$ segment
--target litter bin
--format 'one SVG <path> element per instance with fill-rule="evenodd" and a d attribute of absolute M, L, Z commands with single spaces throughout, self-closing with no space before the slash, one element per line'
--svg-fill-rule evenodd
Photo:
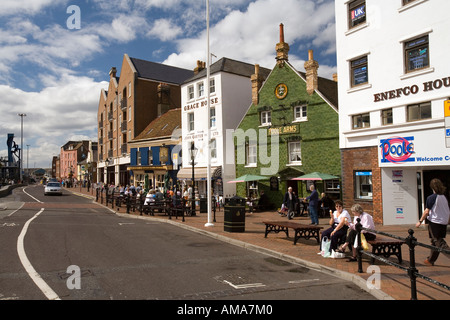
<path fill-rule="evenodd" d="M 206 213 L 208 212 L 207 205 L 207 198 L 203 196 L 200 199 L 200 213 Z"/>
<path fill-rule="evenodd" d="M 224 209 L 224 231 L 229 232 L 245 232 L 245 199 L 237 196 L 229 199 L 226 199 Z"/>

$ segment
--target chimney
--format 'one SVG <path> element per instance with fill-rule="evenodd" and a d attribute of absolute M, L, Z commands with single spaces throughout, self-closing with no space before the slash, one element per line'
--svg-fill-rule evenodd
<path fill-rule="evenodd" d="M 110 79 L 113 78 L 117 77 L 116 76 L 117 71 L 116 67 L 112 67 L 109 73 L 110 77 Z"/>
<path fill-rule="evenodd" d="M 308 54 L 309 56 L 309 60 L 305 62 L 304 67 L 306 71 L 306 79 L 307 91 L 309 95 L 313 95 L 314 91 L 318 89 L 318 71 L 319 65 L 317 61 L 314 61 L 313 56 L 313 50 L 309 50 Z"/>
<path fill-rule="evenodd" d="M 289 46 L 284 40 L 284 26 L 281 22 L 280 27 L 280 42 L 276 45 L 276 49 L 277 57 L 276 55 L 277 64 L 281 67 L 283 66 L 286 61 L 288 61 L 288 58 Z"/>
<path fill-rule="evenodd" d="M 198 73 L 206 68 L 206 63 L 199 60 L 197 60 L 197 66 L 194 70 L 194 74 L 197 75 Z"/>
<path fill-rule="evenodd" d="M 259 91 L 262 85 L 264 79 L 263 78 L 260 74 L 259 71 L 259 65 L 257 64 L 255 64 L 255 75 L 254 73 L 251 77 L 252 87 L 252 101 L 253 105 L 258 105 L 259 101 Z"/>
<path fill-rule="evenodd" d="M 333 81 L 338 82 L 338 74 L 336 73 L 334 74 L 333 75 Z"/>

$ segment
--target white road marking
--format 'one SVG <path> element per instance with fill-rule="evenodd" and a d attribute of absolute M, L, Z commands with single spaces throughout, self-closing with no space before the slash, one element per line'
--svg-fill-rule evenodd
<path fill-rule="evenodd" d="M 224 280 L 223 281 L 223 282 L 229 285 L 235 289 L 243 289 L 250 288 L 261 287 L 265 287 L 265 285 L 261 283 L 246 284 L 236 285 L 228 281 Z"/>
<path fill-rule="evenodd" d="M 23 192 L 29 196 L 36 201 L 40 203 L 44 203 L 33 196 L 31 195 L 27 192 L 26 191 L 25 189 L 28 187 L 24 187 L 26 188 L 23 188 Z"/>
<path fill-rule="evenodd" d="M 307 279 L 305 280 L 298 280 L 290 281 L 287 283 L 293 284 L 304 283 L 309 282 L 320 281 L 320 279 Z"/>
<path fill-rule="evenodd" d="M 17 209 L 9 214 L 8 217 L 13 215 L 14 213 L 18 211 L 23 207 L 25 203 L 21 203 L 23 204 Z"/>
<path fill-rule="evenodd" d="M 36 271 L 28 259 L 25 252 L 24 245 L 24 239 L 30 223 L 44 211 L 44 207 L 41 210 L 25 223 L 24 227 L 19 235 L 17 245 L 17 249 L 20 260 L 26 271 L 33 281 L 49 300 L 60 300 L 59 296 L 54 292 Z"/>

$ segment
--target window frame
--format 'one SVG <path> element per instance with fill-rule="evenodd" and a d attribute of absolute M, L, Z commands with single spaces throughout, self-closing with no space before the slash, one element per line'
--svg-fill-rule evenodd
<path fill-rule="evenodd" d="M 210 122 L 210 128 L 216 128 L 217 120 L 216 114 L 216 110 L 215 107 L 211 107 L 210 110 L 210 118 L 209 116 Z"/>
<path fill-rule="evenodd" d="M 389 109 L 385 109 L 381 110 L 381 122 L 382 126 L 386 126 L 394 124 L 393 123 L 393 109 L 391 108 L 387 108 Z M 388 115 L 384 114 L 388 112 L 390 112 L 390 116 L 388 113 Z M 390 123 L 389 121 L 390 119 Z"/>
<path fill-rule="evenodd" d="M 368 55 L 364 55 L 349 61 L 350 73 L 351 88 L 354 88 L 359 86 L 366 85 L 369 83 L 368 59 Z M 359 69 L 363 70 L 365 67 L 365 72 L 364 70 L 366 80 L 365 82 L 355 83 L 355 71 L 359 70 Z M 360 72 L 361 75 L 364 72 Z"/>
<path fill-rule="evenodd" d="M 432 119 L 432 105 L 430 101 L 426 102 L 408 105 L 406 108 L 407 115 L 407 122 L 413 122 L 425 120 Z M 418 110 L 419 118 L 417 119 L 411 119 L 410 117 L 411 113 L 411 109 L 414 107 L 417 107 L 419 111 Z M 429 108 L 429 113 L 430 117 L 422 117 L 423 113 L 422 112 L 422 108 L 424 108 L 427 107 Z"/>
<path fill-rule="evenodd" d="M 197 84 L 197 93 L 199 98 L 204 97 L 205 95 L 205 86 L 203 81 L 198 83 Z"/>
<path fill-rule="evenodd" d="M 189 87 L 188 85 L 187 91 L 188 99 L 189 101 L 195 99 L 195 92 L 194 85 L 190 85 Z"/>
<path fill-rule="evenodd" d="M 354 179 L 354 198 L 357 200 L 368 200 L 372 201 L 373 199 L 373 171 L 371 170 L 357 170 L 359 171 L 354 171 L 353 175 Z M 370 186 L 370 191 L 363 191 L 362 185 L 369 186 Z M 366 194 L 368 195 L 363 195 Z"/>
<path fill-rule="evenodd" d="M 404 70 L 405 74 L 413 73 L 414 72 L 425 69 L 430 68 L 430 43 L 429 34 L 425 34 L 408 40 L 403 41 L 404 66 Z M 426 45 L 426 65 L 420 66 L 422 67 L 411 68 L 411 62 L 408 57 L 410 52 L 419 50 Z M 426 38 L 425 42 L 420 43 L 421 40 Z M 414 42 L 418 42 L 415 45 Z M 409 44 L 412 47 L 408 47 Z"/>
<path fill-rule="evenodd" d="M 351 119 L 352 123 L 352 130 L 359 130 L 369 128 L 371 127 L 370 124 L 370 113 L 362 113 L 360 114 L 352 115 Z M 364 126 L 364 118 L 366 118 L 369 120 L 368 122 L 368 126 Z M 355 127 L 355 118 L 357 121 L 357 124 L 361 123 L 363 125 L 359 126 L 359 125 Z M 357 120 L 361 119 L 360 121 Z"/>
<path fill-rule="evenodd" d="M 288 163 L 291 165 L 301 165 L 302 163 L 302 162 L 301 141 L 295 140 L 297 141 L 289 141 L 288 144 Z M 296 144 L 294 145 L 298 144 L 299 146 L 299 150 L 294 153 L 293 150 L 293 145 Z M 300 159 L 301 160 L 292 160 L 292 156 L 299 155 Z"/>
<path fill-rule="evenodd" d="M 246 144 L 246 165 L 249 166 L 256 166 L 257 164 L 257 145 L 256 141 L 248 141 Z"/>
<path fill-rule="evenodd" d="M 195 130 L 195 117 L 194 112 L 191 112 L 187 114 L 188 130 L 189 131 L 191 132 Z"/>
<path fill-rule="evenodd" d="M 294 121 L 306 121 L 308 120 L 307 111 L 307 105 L 298 105 L 293 108 L 294 114 Z M 300 116 L 297 116 L 297 109 L 299 109 Z"/>
<path fill-rule="evenodd" d="M 354 29 L 355 28 L 363 24 L 367 23 L 367 10 L 366 1 L 364 0 L 356 0 L 348 3 L 347 11 L 348 21 L 348 30 Z M 352 19 L 352 11 L 362 7 L 363 5 L 364 7 L 364 16 L 355 20 L 356 24 L 353 23 L 355 19 Z M 363 19 L 360 21 L 358 20 Z"/>
<path fill-rule="evenodd" d="M 271 125 L 271 111 L 269 110 L 267 111 L 261 111 L 260 116 L 260 122 L 262 126 L 267 126 Z"/>

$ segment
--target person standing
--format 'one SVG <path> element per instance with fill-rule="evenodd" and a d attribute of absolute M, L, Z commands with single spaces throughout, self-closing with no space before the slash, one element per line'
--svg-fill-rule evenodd
<path fill-rule="evenodd" d="M 297 200 L 292 188 L 293 187 L 289 187 L 284 197 L 283 203 L 285 207 L 288 211 L 287 212 L 288 219 L 292 219 L 295 214 L 295 206 L 297 202 Z"/>
<path fill-rule="evenodd" d="M 315 189 L 315 185 L 311 185 L 310 188 L 311 194 L 305 199 L 310 201 L 309 202 L 309 210 L 311 221 L 311 225 L 317 225 L 319 224 L 318 217 L 318 209 L 319 197 L 318 193 Z"/>
<path fill-rule="evenodd" d="M 427 197 L 426 203 L 426 207 L 420 220 L 416 223 L 416 227 L 420 227 L 425 218 L 428 225 L 428 230 L 432 245 L 439 248 L 449 250 L 449 247 L 444 239 L 446 237 L 447 227 L 450 221 L 450 211 L 448 201 L 444 194 L 445 194 L 446 189 L 442 182 L 438 179 L 431 179 L 430 186 L 433 191 L 433 194 Z M 435 250 L 431 249 L 430 255 L 424 262 L 425 265 L 434 265 L 434 264 L 438 257 L 440 252 Z M 448 257 L 450 257 L 450 255 L 443 253 Z"/>

